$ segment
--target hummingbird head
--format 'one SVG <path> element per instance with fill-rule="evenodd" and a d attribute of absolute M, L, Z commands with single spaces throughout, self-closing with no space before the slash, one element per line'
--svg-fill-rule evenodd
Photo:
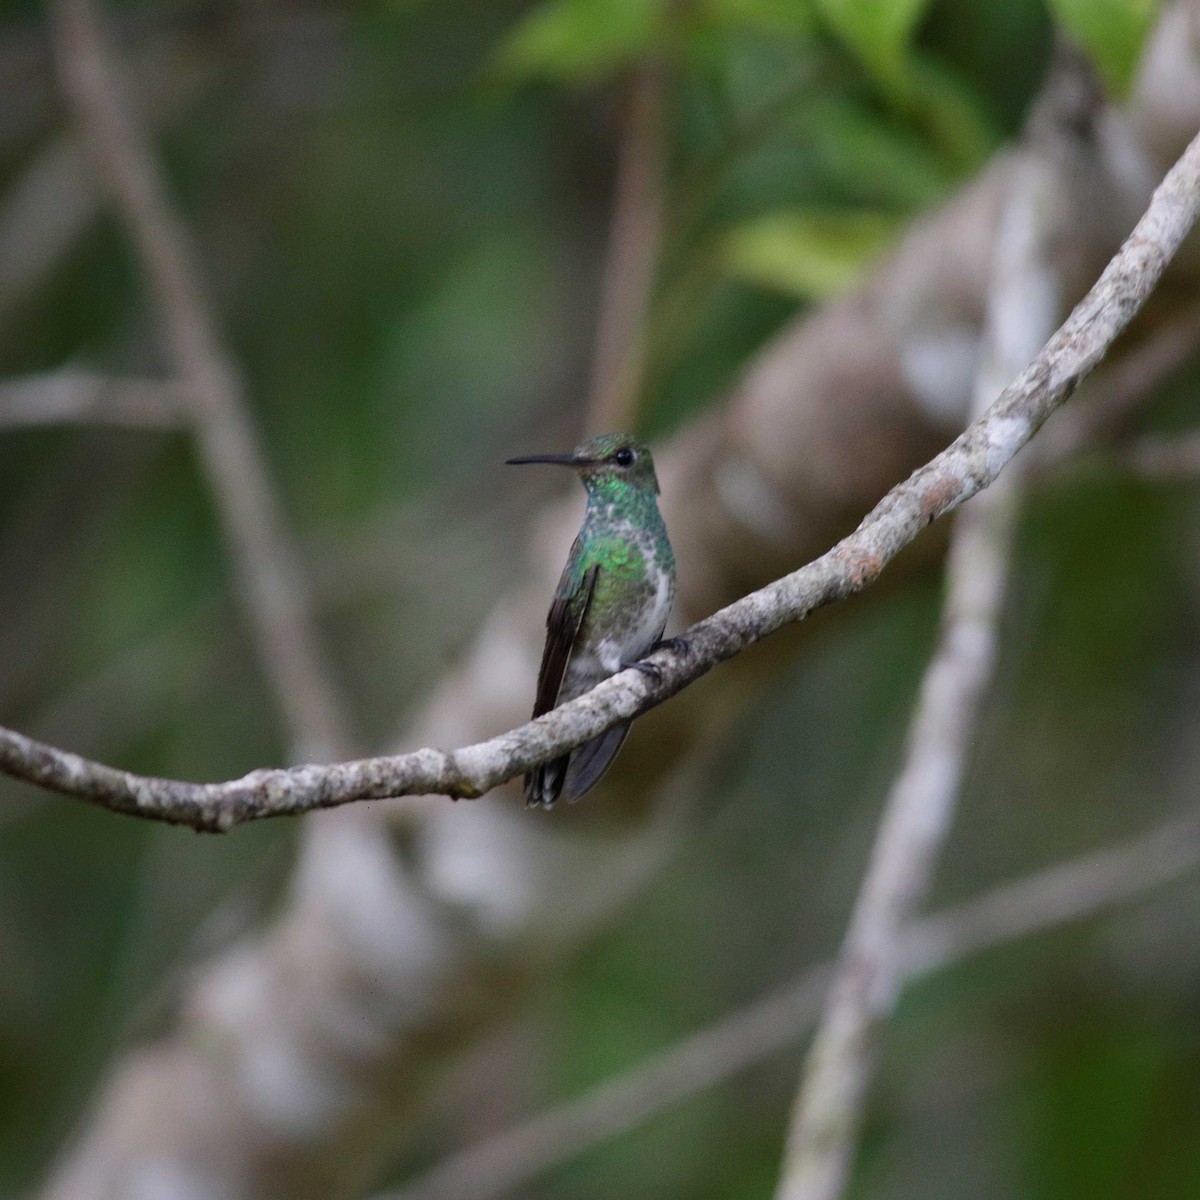
<path fill-rule="evenodd" d="M 546 454 L 523 456 L 506 460 L 509 465 L 548 463 L 569 466 L 576 470 L 589 494 L 619 493 L 627 489 L 643 491 L 655 496 L 659 491 L 653 460 L 649 448 L 629 434 L 606 434 L 590 438 L 580 443 L 571 454 Z"/>

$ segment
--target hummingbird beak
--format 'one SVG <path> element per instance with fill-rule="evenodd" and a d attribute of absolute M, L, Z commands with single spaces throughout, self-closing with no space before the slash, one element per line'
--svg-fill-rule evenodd
<path fill-rule="evenodd" d="M 547 464 L 554 464 L 578 467 L 593 465 L 595 460 L 585 457 L 568 454 L 537 454 L 506 459 L 506 465 Z"/>

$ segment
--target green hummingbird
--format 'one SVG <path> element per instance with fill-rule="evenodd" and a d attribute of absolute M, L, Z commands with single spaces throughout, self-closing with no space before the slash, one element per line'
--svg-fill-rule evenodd
<path fill-rule="evenodd" d="M 651 453 L 645 445 L 626 434 L 607 434 L 585 440 L 570 454 L 540 454 L 508 459 L 508 464 L 555 463 L 576 470 L 588 495 L 583 525 L 574 541 L 547 617 L 547 634 L 537 685 L 533 718 L 591 689 L 598 682 L 627 667 L 635 667 L 654 677 L 658 670 L 638 661 L 662 645 L 681 646 L 680 640 L 660 641 L 675 595 L 675 559 L 656 500 L 659 488 Z M 626 721 L 566 755 L 539 766 L 525 776 L 526 803 L 550 808 L 559 797 L 575 802 L 597 783 L 621 747 L 630 726 Z"/>

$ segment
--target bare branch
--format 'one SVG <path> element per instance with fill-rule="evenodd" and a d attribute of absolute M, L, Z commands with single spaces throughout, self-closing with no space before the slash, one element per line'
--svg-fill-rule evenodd
<path fill-rule="evenodd" d="M 72 422 L 79 422 L 145 428 L 178 428 L 183 421 L 185 402 L 180 389 L 164 381 L 112 378 L 84 371 L 67 369 L 49 373 L 11 379 L 0 383 L 0 430 Z"/>
<path fill-rule="evenodd" d="M 571 1100 L 450 1157 L 412 1183 L 375 1200 L 495 1200 L 593 1146 L 642 1125 L 663 1110 L 706 1091 L 794 1044 L 817 1017 L 835 966 L 825 962 L 806 971 L 798 980 L 757 1000 Z M 956 965 L 977 954 L 1093 916 L 1139 898 L 1200 866 L 1200 818 L 1176 818 L 1149 832 L 1039 871 L 916 922 L 903 935 L 900 958 L 904 977 L 908 982 Z"/>
<path fill-rule="evenodd" d="M 780 1200 L 836 1200 L 842 1193 L 854 1155 L 863 1104 L 874 1068 L 880 1031 L 893 1007 L 904 974 L 898 948 L 903 930 L 925 897 L 956 808 L 963 769 L 980 702 L 992 676 L 1017 516 L 1017 476 L 1010 470 L 960 515 L 952 533 L 940 640 L 923 678 L 903 766 L 891 789 L 818 1028 L 806 1063 L 790 1128 L 777 1195 Z M 976 407 L 982 407 L 1056 325 L 1063 301 L 1047 249 L 1065 215 L 1054 206 L 1056 174 L 1046 163 L 1045 150 L 1031 146 L 1018 162 L 996 236 L 983 359 L 976 388 Z M 1039 110 L 1052 106 L 1076 72 L 1056 71 Z"/>
<path fill-rule="evenodd" d="M 615 202 L 603 271 L 596 339 L 589 391 L 588 427 L 594 432 L 631 428 L 643 374 L 644 330 L 658 262 L 665 202 L 665 133 L 667 90 L 664 66 L 651 62 L 636 69 L 630 78 L 618 157 Z"/>
<path fill-rule="evenodd" d="M 333 683 L 319 655 L 312 605 L 297 553 L 288 535 L 245 404 L 236 371 L 220 344 L 185 229 L 171 208 L 161 179 L 133 116 L 120 70 L 105 40 L 90 0 L 59 0 L 55 7 L 57 52 L 63 85 L 86 143 L 140 258 L 190 410 L 195 435 L 233 557 L 242 598 L 261 659 L 289 724 L 297 758 L 332 759 L 347 753 L 348 741 Z"/>
<path fill-rule="evenodd" d="M 333 765 L 257 771 L 239 780 L 216 784 L 194 784 L 132 775 L 36 742 L 12 731 L 0 730 L 0 771 L 125 813 L 221 831 L 243 821 L 331 807 L 362 799 L 429 793 L 471 798 L 665 700 L 714 667 L 789 623 L 799 621 L 819 607 L 858 592 L 879 577 L 887 563 L 927 525 L 989 485 L 1055 409 L 1069 397 L 1146 300 L 1196 217 L 1200 202 L 1200 136 L 1192 142 L 1155 192 L 1147 211 L 1089 293 L 1042 350 L 990 408 L 944 451 L 891 490 L 852 533 L 815 561 L 718 611 L 688 630 L 689 649 L 683 656 L 663 651 L 655 657 L 662 679 L 653 683 L 638 671 L 622 671 L 580 698 L 510 732 L 454 752 L 432 749 Z"/>

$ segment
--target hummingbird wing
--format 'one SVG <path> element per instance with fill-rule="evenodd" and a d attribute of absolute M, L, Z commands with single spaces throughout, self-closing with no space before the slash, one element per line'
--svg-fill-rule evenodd
<path fill-rule="evenodd" d="M 577 586 L 572 586 L 565 576 L 551 605 L 547 618 L 547 634 L 539 674 L 534 708 L 532 718 L 539 717 L 556 706 L 571 653 L 591 602 L 600 568 L 597 563 L 584 572 Z"/>
<path fill-rule="evenodd" d="M 593 596 L 600 568 L 598 563 L 584 572 L 577 585 L 573 585 L 569 575 L 565 572 L 547 617 L 547 632 L 532 718 L 541 716 L 556 706 L 569 660 Z M 528 805 L 551 806 L 558 797 L 565 777 L 570 756 L 566 755 L 534 768 L 525 778 L 525 791 Z"/>

